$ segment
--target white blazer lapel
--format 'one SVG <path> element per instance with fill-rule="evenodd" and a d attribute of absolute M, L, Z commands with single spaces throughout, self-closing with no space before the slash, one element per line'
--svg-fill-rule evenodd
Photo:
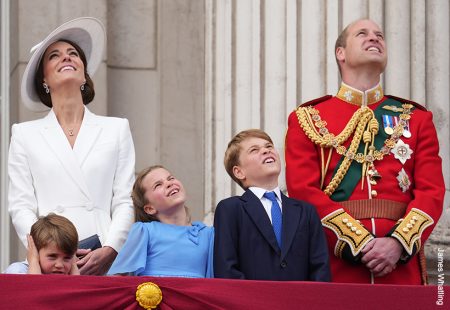
<path fill-rule="evenodd" d="M 84 162 L 93 148 L 102 130 L 102 128 L 97 121 L 97 116 L 91 112 L 85 107 L 85 110 L 82 124 L 79 132 L 73 149 L 77 156 L 79 162 L 79 166 L 82 167 Z"/>
<path fill-rule="evenodd" d="M 90 194 L 78 161 L 64 133 L 57 120 L 52 109 L 45 119 L 44 126 L 40 130 L 40 132 L 46 142 L 68 174 L 78 186 L 88 199 L 91 199 Z"/>

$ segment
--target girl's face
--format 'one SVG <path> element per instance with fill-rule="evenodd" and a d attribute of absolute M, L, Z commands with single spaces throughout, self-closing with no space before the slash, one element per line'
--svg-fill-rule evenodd
<path fill-rule="evenodd" d="M 44 81 L 51 89 L 59 85 L 68 81 L 73 81 L 78 87 L 85 82 L 84 69 L 84 64 L 74 46 L 66 42 L 58 41 L 48 47 L 43 56 L 43 65 Z"/>
<path fill-rule="evenodd" d="M 47 246 L 43 247 L 39 250 L 39 261 L 41 269 L 42 274 L 60 274 L 69 275 L 73 262 L 75 258 L 74 255 L 69 255 L 61 251 L 57 246 L 55 242 L 50 242 Z"/>
<path fill-rule="evenodd" d="M 149 203 L 144 208 L 145 213 L 153 215 L 162 214 L 169 215 L 174 212 L 178 211 L 178 208 L 183 208 L 186 200 L 186 192 L 181 182 L 172 175 L 165 168 L 157 168 L 147 174 L 142 181 L 143 188 L 145 189 L 145 197 Z"/>

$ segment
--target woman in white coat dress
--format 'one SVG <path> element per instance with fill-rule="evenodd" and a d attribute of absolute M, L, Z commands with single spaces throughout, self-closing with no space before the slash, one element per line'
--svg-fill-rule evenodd
<path fill-rule="evenodd" d="M 9 156 L 9 212 L 18 235 L 24 244 L 31 227 L 38 217 L 52 212 L 64 216 L 75 224 L 80 240 L 98 234 L 103 247 L 92 251 L 78 250 L 77 255 L 86 254 L 78 263 L 81 274 L 101 275 L 106 273 L 124 242 L 134 217 L 130 195 L 134 179 L 135 152 L 129 125 L 126 119 L 98 116 L 91 112 L 84 106 L 93 100 L 95 94 L 91 76 L 102 61 L 105 39 L 104 27 L 96 18 L 79 18 L 61 25 L 36 46 L 23 75 L 21 93 L 24 104 L 33 111 L 51 109 L 47 116 L 41 119 L 13 125 Z"/>

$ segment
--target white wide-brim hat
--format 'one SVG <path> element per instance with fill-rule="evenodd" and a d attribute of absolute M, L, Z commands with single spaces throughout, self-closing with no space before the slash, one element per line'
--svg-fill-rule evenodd
<path fill-rule="evenodd" d="M 25 106 L 31 110 L 36 112 L 48 110 L 49 108 L 41 102 L 35 90 L 34 81 L 35 75 L 42 57 L 48 47 L 55 42 L 63 39 L 71 41 L 77 44 L 83 51 L 86 57 L 88 74 L 92 76 L 98 68 L 102 60 L 106 37 L 104 26 L 98 19 L 90 17 L 82 17 L 67 22 L 63 24 L 50 33 L 42 42 L 31 48 L 30 53 L 33 53 L 28 63 L 23 75 L 21 87 L 21 95 Z"/>

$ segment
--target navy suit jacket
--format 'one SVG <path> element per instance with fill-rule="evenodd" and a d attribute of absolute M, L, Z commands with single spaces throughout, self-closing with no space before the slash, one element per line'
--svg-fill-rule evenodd
<path fill-rule="evenodd" d="M 270 220 L 260 200 L 248 189 L 242 196 L 231 197 L 220 201 L 216 209 L 214 220 L 215 233 L 214 256 L 214 269 L 215 277 L 220 278 L 263 280 L 331 281 L 327 244 L 320 220 L 314 207 L 304 202 L 290 198 L 282 194 L 282 249 L 279 248 Z"/>

